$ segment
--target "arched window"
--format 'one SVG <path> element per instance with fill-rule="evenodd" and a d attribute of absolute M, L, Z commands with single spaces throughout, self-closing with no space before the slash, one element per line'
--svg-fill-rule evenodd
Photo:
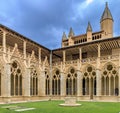
<path fill-rule="evenodd" d="M 50 78 L 47 71 L 45 71 L 46 81 L 45 86 L 46 84 L 46 95 L 50 95 Z"/>
<path fill-rule="evenodd" d="M 94 36 L 93 35 L 92 40 L 94 40 Z"/>
<path fill-rule="evenodd" d="M 99 39 L 99 35 L 97 35 L 97 39 Z"/>
<path fill-rule="evenodd" d="M 83 88 L 83 95 L 90 95 L 90 96 L 96 95 L 96 74 L 95 70 L 92 66 L 88 66 L 85 70 L 83 74 L 83 86 L 82 84 Z M 93 97 L 91 97 L 91 98 L 92 98 Z"/>
<path fill-rule="evenodd" d="M 97 39 L 96 35 L 95 37 L 95 41 Z"/>
<path fill-rule="evenodd" d="M 21 69 L 19 65 L 16 61 L 14 61 L 11 66 L 11 95 L 13 96 L 17 96 L 22 95 L 22 74 Z"/>
<path fill-rule="evenodd" d="M 118 89 L 119 91 L 118 86 L 119 88 L 118 83 L 118 73 L 116 67 L 111 63 L 107 64 L 104 68 L 104 69 L 102 73 L 102 95 L 118 95 Z"/>
<path fill-rule="evenodd" d="M 82 39 L 82 42 L 84 42 L 84 39 Z"/>
<path fill-rule="evenodd" d="M 31 69 L 30 82 L 30 95 L 36 96 L 37 94 L 38 96 L 38 80 L 37 71 L 33 68 Z"/>
<path fill-rule="evenodd" d="M 0 97 L 1 95 L 1 69 L 0 71 Z"/>
<path fill-rule="evenodd" d="M 85 42 L 85 39 L 83 39 L 83 42 Z"/>
<path fill-rule="evenodd" d="M 77 75 L 74 68 L 71 68 L 68 74 L 67 73 L 66 86 L 66 95 L 76 95 L 77 93 Z"/>
<path fill-rule="evenodd" d="M 52 94 L 55 95 L 60 95 L 60 71 L 58 70 L 56 70 L 52 78 Z"/>

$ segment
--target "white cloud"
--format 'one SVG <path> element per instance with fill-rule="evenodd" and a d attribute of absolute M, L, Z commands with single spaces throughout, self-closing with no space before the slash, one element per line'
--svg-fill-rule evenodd
<path fill-rule="evenodd" d="M 87 5 L 91 4 L 93 1 L 94 0 L 87 0 L 85 1 Z"/>
<path fill-rule="evenodd" d="M 76 20 L 78 17 L 83 18 L 84 18 L 84 14 L 86 9 L 90 7 L 88 7 L 92 2 L 93 4 L 94 0 L 86 0 L 83 2 L 78 3 L 80 4 L 76 4 L 74 11 L 75 9 L 75 16 L 71 18 L 73 19 L 71 20 Z"/>
<path fill-rule="evenodd" d="M 87 0 L 83 2 L 79 5 L 80 8 L 84 9 L 88 8 L 86 7 L 91 4 L 94 0 Z"/>

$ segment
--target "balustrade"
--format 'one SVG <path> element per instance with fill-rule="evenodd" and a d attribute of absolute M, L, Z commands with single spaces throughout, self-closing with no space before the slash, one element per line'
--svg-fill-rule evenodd
<path fill-rule="evenodd" d="M 102 56 L 100 57 L 100 61 L 114 60 L 118 60 L 119 59 L 119 55 L 110 55 L 106 56 Z M 82 64 L 87 63 L 95 63 L 97 59 L 97 57 L 92 57 L 84 59 L 81 60 Z M 77 64 L 77 60 L 70 60 L 65 62 L 66 65 L 71 64 Z M 58 61 L 54 62 L 53 65 L 54 66 L 61 65 L 61 61 L 56 62 Z"/>

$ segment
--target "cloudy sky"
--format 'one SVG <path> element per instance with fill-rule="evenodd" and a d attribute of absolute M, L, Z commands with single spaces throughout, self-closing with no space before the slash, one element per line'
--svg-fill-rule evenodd
<path fill-rule="evenodd" d="M 67 36 L 69 31 L 70 27 L 72 27 L 74 31 L 75 35 L 83 34 L 86 32 L 86 28 L 88 23 L 89 20 L 92 26 L 93 32 L 99 31 L 100 29 L 100 19 L 102 14 L 104 10 L 106 1 L 107 1 L 113 17 L 114 19 L 114 36 L 116 36 L 120 35 L 120 8 L 119 3 L 120 5 L 120 0 L 0 0 L 0 24 L 2 24 L 6 26 L 35 41 L 51 49 L 57 48 L 61 47 L 61 41 L 63 32 L 66 32 Z"/>

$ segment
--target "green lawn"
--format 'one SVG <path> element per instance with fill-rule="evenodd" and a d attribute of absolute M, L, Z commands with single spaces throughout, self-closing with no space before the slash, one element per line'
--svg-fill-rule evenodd
<path fill-rule="evenodd" d="M 0 105 L 0 113 L 16 113 L 16 111 L 7 109 L 5 108 L 1 108 L 4 106 L 22 106 L 30 108 L 36 108 L 35 110 L 29 111 L 24 111 L 24 113 L 119 113 L 120 111 L 120 101 L 119 103 L 117 102 L 77 102 L 83 105 L 79 106 L 80 107 L 62 107 L 58 105 L 61 103 L 65 103 L 62 101 L 46 101 L 44 102 L 34 102 L 28 103 L 12 104 Z"/>

